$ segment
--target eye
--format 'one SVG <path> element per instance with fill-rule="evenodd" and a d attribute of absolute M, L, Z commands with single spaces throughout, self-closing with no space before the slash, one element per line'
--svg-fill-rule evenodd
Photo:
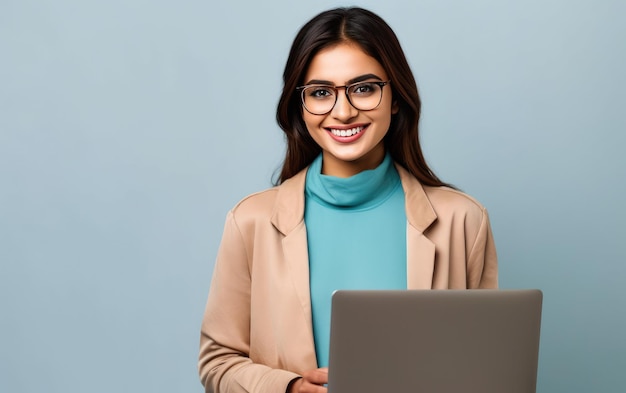
<path fill-rule="evenodd" d="M 350 87 L 350 93 L 355 95 L 364 96 L 370 95 L 376 91 L 380 88 L 377 84 L 369 82 L 362 82 L 364 83 L 359 83 L 354 85 Z"/>
<path fill-rule="evenodd" d="M 323 86 L 314 86 L 307 88 L 305 91 L 305 95 L 312 98 L 319 99 L 323 99 L 327 98 L 332 97 L 334 96 L 334 92 L 331 88 Z"/>

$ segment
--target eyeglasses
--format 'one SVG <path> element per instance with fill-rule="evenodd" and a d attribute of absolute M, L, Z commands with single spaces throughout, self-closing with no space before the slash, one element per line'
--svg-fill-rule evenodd
<path fill-rule="evenodd" d="M 331 112 L 336 103 L 338 95 L 338 89 L 342 88 L 345 89 L 347 100 L 356 109 L 362 111 L 367 111 L 375 109 L 379 106 L 382 100 L 383 91 L 383 87 L 391 82 L 389 81 L 384 82 L 372 81 L 360 82 L 344 86 L 314 85 L 306 85 L 295 88 L 301 91 L 301 98 L 304 108 L 310 113 L 316 115 L 323 115 Z"/>

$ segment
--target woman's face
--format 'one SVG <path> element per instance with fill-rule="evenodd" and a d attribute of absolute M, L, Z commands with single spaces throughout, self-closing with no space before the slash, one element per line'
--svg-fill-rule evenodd
<path fill-rule="evenodd" d="M 382 99 L 379 105 L 374 109 L 366 111 L 359 110 L 350 104 L 343 88 L 337 89 L 337 102 L 329 113 L 322 115 L 311 114 L 303 108 L 303 119 L 311 136 L 322 149 L 323 159 L 322 174 L 343 177 L 348 177 L 368 169 L 373 169 L 381 163 L 385 154 L 383 139 L 389 128 L 392 114 L 398 111 L 393 103 L 391 88 L 387 83 L 382 89 Z M 380 63 L 365 53 L 358 45 L 351 43 L 342 43 L 322 50 L 313 58 L 305 76 L 305 85 L 316 84 L 332 86 L 343 86 L 362 81 L 379 82 L 388 82 L 388 76 Z"/>

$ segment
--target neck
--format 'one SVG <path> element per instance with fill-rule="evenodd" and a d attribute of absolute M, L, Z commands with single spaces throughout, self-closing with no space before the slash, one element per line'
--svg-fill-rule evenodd
<path fill-rule="evenodd" d="M 371 170 L 377 168 L 382 162 L 385 156 L 385 149 L 381 144 L 365 155 L 353 161 L 345 161 L 328 153 L 325 150 L 323 153 L 322 174 L 342 178 L 348 178 L 366 170 Z"/>

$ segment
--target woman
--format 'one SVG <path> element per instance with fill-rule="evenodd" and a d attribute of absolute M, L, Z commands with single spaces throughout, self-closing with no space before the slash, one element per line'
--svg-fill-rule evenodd
<path fill-rule="evenodd" d="M 359 8 L 341 8 L 321 13 L 303 26 L 294 41 L 284 72 L 284 88 L 278 105 L 277 120 L 287 137 L 287 152 L 277 187 L 249 196 L 229 212 L 215 267 L 202 328 L 199 371 L 207 392 L 326 392 L 329 334 L 330 296 L 335 289 L 497 288 L 497 260 L 487 213 L 479 203 L 445 184 L 434 175 L 423 158 L 418 137 L 420 102 L 415 81 L 395 34 L 379 16 Z"/>

